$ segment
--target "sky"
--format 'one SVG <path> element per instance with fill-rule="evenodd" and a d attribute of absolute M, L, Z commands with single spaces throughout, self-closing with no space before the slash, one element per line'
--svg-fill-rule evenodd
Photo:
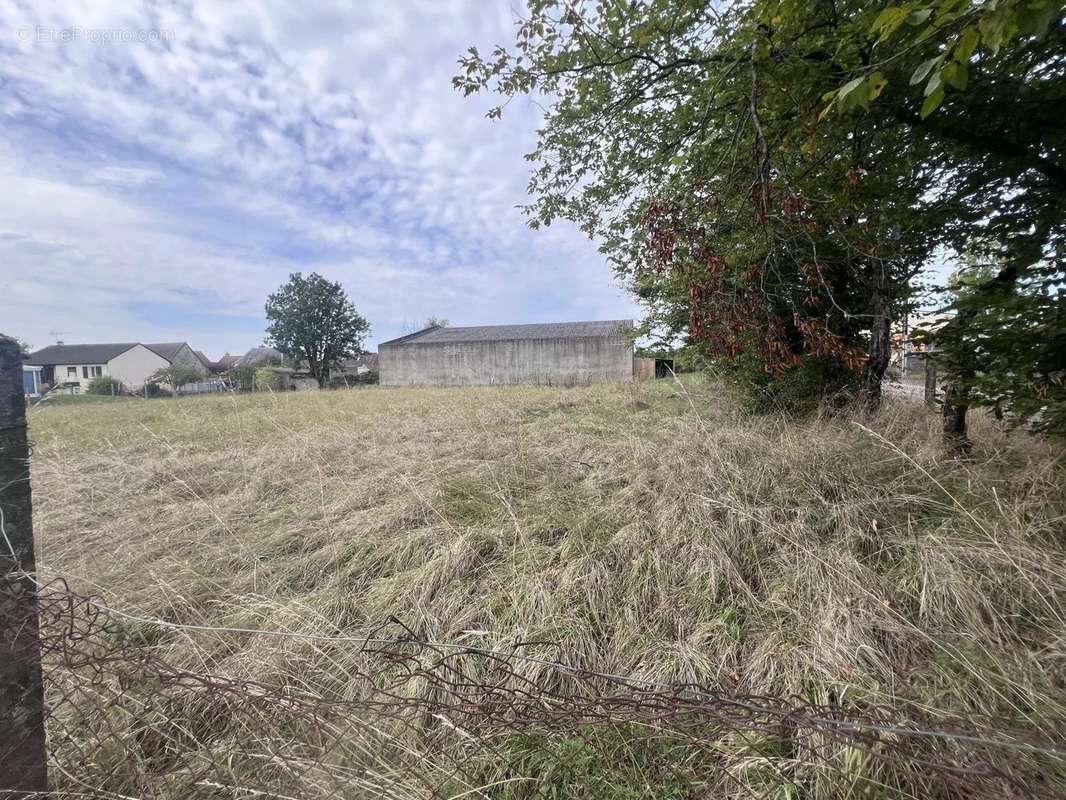
<path fill-rule="evenodd" d="M 265 338 L 264 299 L 293 272 L 317 272 L 340 283 L 372 328 L 367 347 L 414 329 L 429 316 L 445 317 L 454 325 L 639 318 L 637 305 L 617 284 L 595 244 L 566 222 L 533 232 L 521 211 L 540 109 L 524 98 L 508 104 L 501 122 L 485 119 L 492 97 L 464 98 L 450 87 L 457 60 L 468 47 L 511 43 L 518 0 L 369 0 L 365 2 L 191 2 L 180 0 L 56 2 L 0 0 L 0 330 L 39 347 L 55 342 L 186 341 L 212 357 L 245 351 Z"/>

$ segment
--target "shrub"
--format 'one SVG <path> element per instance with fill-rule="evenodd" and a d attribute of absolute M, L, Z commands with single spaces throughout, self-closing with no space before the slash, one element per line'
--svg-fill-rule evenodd
<path fill-rule="evenodd" d="M 267 367 L 276 366 L 283 366 L 283 360 L 273 356 L 265 355 L 257 358 L 246 356 L 239 363 L 228 370 L 224 377 L 231 386 L 240 391 L 251 391 L 257 388 L 257 381 L 256 376 L 258 371 Z"/>
<path fill-rule="evenodd" d="M 738 400 L 744 409 L 754 414 L 779 413 L 800 417 L 811 413 L 824 403 L 837 407 L 843 405 L 857 393 L 856 375 L 835 360 L 816 358 L 806 358 L 775 377 L 756 364 L 741 363 L 727 367 L 724 375 L 736 391 Z"/>
<path fill-rule="evenodd" d="M 283 382 L 282 375 L 274 368 L 267 366 L 256 368 L 254 374 L 254 388 L 261 391 L 280 391 L 283 387 Z"/>
<path fill-rule="evenodd" d="M 124 385 L 116 378 L 106 375 L 100 375 L 92 379 L 87 388 L 86 393 L 94 395 L 110 395 L 115 396 L 125 393 Z"/>

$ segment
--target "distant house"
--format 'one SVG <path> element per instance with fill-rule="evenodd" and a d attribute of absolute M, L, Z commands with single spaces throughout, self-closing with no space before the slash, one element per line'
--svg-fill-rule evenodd
<path fill-rule="evenodd" d="M 187 364 L 205 375 L 209 372 L 186 342 L 147 344 L 138 343 L 60 344 L 52 345 L 32 353 L 24 363 L 29 368 L 39 368 L 39 390 L 46 390 L 58 386 L 68 387 L 75 392 L 85 391 L 94 377 L 107 376 L 116 378 L 128 389 L 137 390 L 144 386 L 150 376 L 158 370 L 176 364 Z"/>
<path fill-rule="evenodd" d="M 435 326 L 379 345 L 380 383 L 387 386 L 423 384 L 443 385 L 543 384 L 564 386 L 602 382 L 620 382 L 632 379 L 633 367 L 632 322 L 627 320 L 462 327 Z"/>
<path fill-rule="evenodd" d="M 209 357 L 202 351 L 193 351 L 201 364 L 208 373 L 213 372 L 213 363 Z"/>
<path fill-rule="evenodd" d="M 211 364 L 211 369 L 213 373 L 221 374 L 226 372 L 236 366 L 240 360 L 240 356 L 232 355 L 227 352 L 219 359 Z"/>
<path fill-rule="evenodd" d="M 146 346 L 163 357 L 172 365 L 182 365 L 196 370 L 205 376 L 209 373 L 208 363 L 205 357 L 202 361 L 200 356 L 186 342 L 174 342 L 170 343 L 150 343 Z"/>
<path fill-rule="evenodd" d="M 159 369 L 169 366 L 171 362 L 153 349 L 139 343 L 109 343 L 105 344 L 57 344 L 46 347 L 31 354 L 24 364 L 41 369 L 40 380 L 41 387 L 45 389 L 64 385 L 75 391 L 84 391 L 93 378 L 106 375 L 116 378 L 128 388 L 137 389 L 143 386 L 149 376 Z"/>
<path fill-rule="evenodd" d="M 269 364 L 285 364 L 287 360 L 281 352 L 268 346 L 263 345 L 252 348 L 243 356 L 238 359 L 237 366 L 255 366 Z"/>

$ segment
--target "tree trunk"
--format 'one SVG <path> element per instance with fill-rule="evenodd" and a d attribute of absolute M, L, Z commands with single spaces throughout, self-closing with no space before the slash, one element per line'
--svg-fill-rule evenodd
<path fill-rule="evenodd" d="M 875 412 L 880 408 L 882 397 L 882 387 L 884 375 L 890 360 L 891 350 L 890 343 L 891 305 L 884 283 L 884 277 L 882 273 L 874 288 L 871 309 L 872 313 L 871 332 L 866 364 L 863 375 L 862 392 L 863 402 L 868 411 Z"/>
<path fill-rule="evenodd" d="M 945 386 L 943 406 L 943 432 L 945 444 L 950 454 L 957 457 L 967 455 L 972 448 L 972 444 L 967 435 L 967 418 L 968 406 L 966 390 L 961 383 L 954 381 Z"/>

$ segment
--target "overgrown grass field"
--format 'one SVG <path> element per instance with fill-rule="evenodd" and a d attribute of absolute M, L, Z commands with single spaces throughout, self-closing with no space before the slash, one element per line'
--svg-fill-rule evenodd
<path fill-rule="evenodd" d="M 934 414 L 915 404 L 891 402 L 877 419 L 825 415 L 803 422 L 744 415 L 715 381 L 693 380 L 579 388 L 364 389 L 306 394 L 221 396 L 40 407 L 30 412 L 38 569 L 129 614 L 188 625 L 358 636 L 391 614 L 428 639 L 506 651 L 516 639 L 554 642 L 548 652 L 573 666 L 664 682 L 692 682 L 744 694 L 788 695 L 855 708 L 886 706 L 949 724 L 1027 732 L 1040 741 L 1061 739 L 1066 726 L 1066 491 L 1060 445 L 1002 429 L 991 419 L 974 420 L 977 449 L 968 463 L 943 458 Z M 746 744 L 720 748 L 729 788 L 699 768 L 632 767 L 635 751 L 563 770 L 551 760 L 564 741 L 504 764 L 487 758 L 483 784 L 454 788 L 452 796 L 664 797 L 837 796 L 817 781 L 795 783 L 798 756 L 782 754 L 778 772 L 755 768 Z M 209 746 L 214 760 L 232 744 L 227 780 L 204 780 L 203 796 L 429 797 L 417 776 L 393 770 L 379 730 L 330 751 L 329 763 L 276 769 L 281 740 L 313 749 L 281 712 L 245 728 L 224 719 L 188 740 L 190 751 Z M 355 697 L 352 648 L 304 640 L 142 625 L 137 633 L 160 657 L 185 667 L 287 686 L 325 697 Z M 167 794 L 143 733 L 156 722 L 133 715 L 107 721 L 121 741 L 80 764 L 72 745 L 60 781 L 72 791 L 92 786 L 105 796 Z M 878 774 L 851 786 L 857 796 L 924 797 L 919 782 Z M 1065 786 L 1066 764 L 1047 753 L 1026 756 L 1055 792 Z M 67 734 L 91 742 L 104 710 L 64 717 Z M 544 668 L 532 662 L 521 667 L 535 678 Z M 420 745 L 389 741 L 409 754 Z M 269 791 L 260 781 L 272 769 Z"/>

